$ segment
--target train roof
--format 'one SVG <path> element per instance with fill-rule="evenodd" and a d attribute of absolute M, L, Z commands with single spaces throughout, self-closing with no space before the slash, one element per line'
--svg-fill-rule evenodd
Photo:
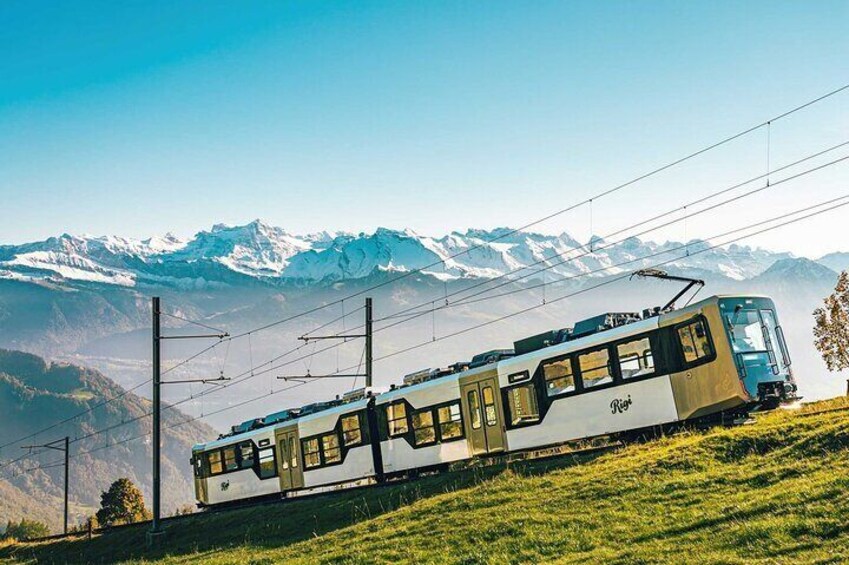
<path fill-rule="evenodd" d="M 298 417 L 293 420 L 273 426 L 275 429 L 279 427 L 289 426 L 296 421 L 300 423 L 309 421 L 326 416 L 350 411 L 365 407 L 367 403 L 367 398 L 361 399 L 349 402 L 341 403 L 323 410 L 319 410 L 303 416 Z"/>
<path fill-rule="evenodd" d="M 203 443 L 194 444 L 192 451 L 199 451 L 217 448 L 235 444 L 258 435 L 267 434 L 275 429 L 272 425 L 267 427 L 250 430 L 236 434 L 222 435 L 216 439 Z"/>

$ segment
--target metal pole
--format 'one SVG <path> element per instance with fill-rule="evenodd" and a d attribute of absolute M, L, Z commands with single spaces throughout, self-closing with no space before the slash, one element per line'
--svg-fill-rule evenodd
<path fill-rule="evenodd" d="M 64 534 L 68 534 L 69 510 L 69 436 L 64 437 Z"/>
<path fill-rule="evenodd" d="M 30 445 L 20 446 L 24 449 L 29 449 L 31 454 L 33 448 L 42 448 L 60 451 L 63 451 L 64 455 L 64 528 L 63 530 L 64 534 L 68 534 L 69 510 L 69 436 L 65 436 L 64 439 L 54 441 L 40 445 Z M 61 441 L 63 446 L 57 446 Z"/>
<path fill-rule="evenodd" d="M 365 304 L 365 338 L 366 342 L 365 349 L 365 362 L 366 388 L 369 389 L 372 387 L 373 377 L 373 356 L 372 343 L 373 333 L 372 326 L 373 322 L 372 305 L 372 298 L 367 296 Z"/>
<path fill-rule="evenodd" d="M 160 432 L 160 380 L 161 376 L 160 355 L 161 332 L 160 321 L 160 297 L 152 297 L 152 361 L 153 373 L 152 378 L 153 388 L 152 401 L 153 405 L 152 410 L 152 495 L 153 499 L 152 506 L 153 515 L 151 533 L 157 535 L 160 531 L 160 449 L 161 445 Z"/>

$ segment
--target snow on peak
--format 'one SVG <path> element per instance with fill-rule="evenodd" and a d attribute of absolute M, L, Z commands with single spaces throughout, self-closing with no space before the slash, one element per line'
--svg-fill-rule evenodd
<path fill-rule="evenodd" d="M 292 235 L 280 228 L 256 220 L 243 226 L 231 226 L 223 224 L 215 224 L 210 231 L 201 231 L 181 248 L 169 253 L 162 254 L 158 259 L 163 262 L 196 262 L 200 260 L 207 260 L 219 263 L 236 272 L 251 276 L 279 276 L 287 266 L 290 258 L 296 254 L 310 249 L 313 245 L 307 239 Z"/>
<path fill-rule="evenodd" d="M 755 277 L 779 261 L 793 256 L 737 245 L 712 250 L 706 242 L 695 240 L 688 243 L 689 256 L 678 242 L 652 243 L 635 237 L 613 244 L 593 235 L 592 248 L 567 234 L 549 235 L 503 228 L 456 231 L 440 237 L 422 235 L 409 228 L 401 230 L 379 228 L 372 233 L 321 232 L 298 236 L 258 219 L 243 225 L 217 224 L 185 241 L 171 234 L 136 240 L 114 236 L 75 236 L 67 234 L 39 242 L 15 246 L 0 246 L 0 278 L 47 277 L 129 286 L 142 282 L 160 283 L 187 280 L 227 283 L 233 275 L 253 278 L 310 282 L 363 278 L 379 272 L 406 272 L 418 269 L 443 280 L 461 278 L 489 278 L 510 273 L 526 274 L 531 270 L 546 266 L 552 278 L 580 275 L 604 276 L 649 266 L 658 261 L 672 260 L 670 267 L 696 269 L 740 280 Z"/>
<path fill-rule="evenodd" d="M 158 254 L 175 251 L 180 249 L 186 245 L 186 242 L 176 237 L 172 233 L 168 232 L 163 236 L 155 236 L 142 241 L 142 243 L 149 252 L 148 254 Z"/>

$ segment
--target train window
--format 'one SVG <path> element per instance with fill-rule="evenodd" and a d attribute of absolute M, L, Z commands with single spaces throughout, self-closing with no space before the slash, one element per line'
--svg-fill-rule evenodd
<path fill-rule="evenodd" d="M 297 448 L 294 437 L 290 436 L 289 441 L 289 454 L 292 468 L 298 468 L 298 459 Z"/>
<path fill-rule="evenodd" d="M 239 467 L 236 457 L 236 446 L 230 446 L 223 449 L 224 463 L 224 467 L 226 471 L 233 471 L 238 469 Z"/>
<path fill-rule="evenodd" d="M 249 442 L 244 442 L 239 445 L 240 465 L 240 469 L 249 469 L 253 467 L 254 461 L 254 455 L 253 446 L 252 442 L 248 441 Z"/>
<path fill-rule="evenodd" d="M 432 410 L 425 411 L 414 413 L 412 417 L 412 422 L 414 431 L 415 445 L 422 445 L 436 442 L 436 435 Z"/>
<path fill-rule="evenodd" d="M 608 350 L 605 348 L 579 355 L 578 360 L 581 373 L 582 382 L 585 389 L 591 388 L 612 382 L 612 377 Z"/>
<path fill-rule="evenodd" d="M 651 375 L 655 372 L 654 361 L 649 338 L 644 338 L 617 345 L 617 352 L 621 374 L 623 379 L 627 379 Z"/>
<path fill-rule="evenodd" d="M 406 412 L 406 405 L 402 402 L 398 402 L 387 406 L 387 418 L 389 430 L 389 436 L 391 437 L 406 434 L 409 430 Z"/>
<path fill-rule="evenodd" d="M 211 475 L 215 475 L 219 474 L 223 472 L 223 467 L 221 459 L 221 452 L 218 450 L 207 453 L 208 462 Z"/>
<path fill-rule="evenodd" d="M 552 362 L 543 363 L 543 371 L 546 384 L 546 391 L 548 396 L 554 396 L 563 393 L 575 391 L 575 381 L 570 357 Z"/>
<path fill-rule="evenodd" d="M 482 425 L 479 398 L 477 390 L 471 390 L 468 394 L 468 400 L 469 410 L 471 417 L 471 427 L 474 429 L 480 429 Z"/>
<path fill-rule="evenodd" d="M 279 441 L 279 449 L 281 456 L 281 465 L 284 470 L 289 470 L 289 460 L 287 448 L 288 444 L 285 438 Z"/>
<path fill-rule="evenodd" d="M 781 327 L 778 324 L 773 310 L 767 309 L 761 309 L 761 315 L 764 323 L 771 336 L 771 340 L 774 344 L 777 341 L 781 354 L 784 367 L 789 367 L 791 363 L 787 347 Z"/>
<path fill-rule="evenodd" d="M 712 354 L 712 349 L 703 320 L 700 319 L 679 328 L 678 329 L 679 340 L 681 344 L 686 362 L 689 363 L 695 362 Z"/>
<path fill-rule="evenodd" d="M 510 412 L 511 423 L 514 425 L 539 421 L 539 412 L 535 388 L 533 384 L 511 388 L 508 393 L 508 401 Z"/>
<path fill-rule="evenodd" d="M 491 386 L 487 386 L 482 388 L 482 394 L 485 419 L 487 426 L 494 426 L 497 422 L 497 415 L 493 390 Z"/>
<path fill-rule="evenodd" d="M 203 470 L 202 459 L 198 456 L 193 456 L 192 461 L 194 472 L 194 476 L 197 478 L 201 478 L 203 475 Z"/>
<path fill-rule="evenodd" d="M 259 470 L 260 478 L 263 479 L 271 478 L 277 476 L 276 460 L 274 447 L 271 447 L 259 450 Z"/>
<path fill-rule="evenodd" d="M 347 415 L 341 418 L 342 424 L 343 442 L 345 446 L 354 446 L 362 443 L 362 435 L 360 425 L 360 419 L 358 414 Z"/>
<path fill-rule="evenodd" d="M 459 403 L 454 403 L 447 406 L 440 407 L 438 410 L 438 417 L 440 432 L 440 437 L 444 440 L 462 437 L 463 433 L 460 408 Z"/>
<path fill-rule="evenodd" d="M 339 436 L 335 433 L 322 436 L 322 446 L 324 454 L 324 462 L 325 464 L 338 462 L 341 461 L 341 452 L 339 442 Z"/>
<path fill-rule="evenodd" d="M 320 457 L 320 451 L 319 440 L 316 438 L 307 440 L 302 443 L 303 451 L 303 455 L 306 468 L 310 468 L 320 466 L 321 462 Z"/>

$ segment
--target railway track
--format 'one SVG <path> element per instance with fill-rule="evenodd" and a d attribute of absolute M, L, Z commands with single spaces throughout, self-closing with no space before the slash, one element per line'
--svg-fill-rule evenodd
<path fill-rule="evenodd" d="M 207 508 L 195 513 L 163 517 L 162 522 L 166 524 L 197 518 L 201 516 L 222 513 L 250 508 L 283 504 L 294 501 L 326 497 L 368 489 L 384 488 L 414 482 L 421 477 L 439 475 L 439 471 L 420 475 L 396 478 L 382 483 L 375 483 L 320 492 L 300 494 L 296 496 L 287 497 L 283 495 L 276 495 L 270 498 L 241 501 L 225 505 Z M 513 463 L 567 457 L 582 457 L 599 454 L 623 447 L 626 443 L 621 441 L 608 444 L 577 449 L 559 450 L 555 448 L 513 453 L 503 456 L 492 456 L 480 459 L 463 467 L 453 468 L 443 472 L 461 472 L 500 465 L 508 466 Z M 144 520 L 128 524 L 123 524 L 106 527 L 86 529 L 27 540 L 36 543 L 102 535 L 131 528 L 140 528 L 151 524 L 152 520 Z"/>

